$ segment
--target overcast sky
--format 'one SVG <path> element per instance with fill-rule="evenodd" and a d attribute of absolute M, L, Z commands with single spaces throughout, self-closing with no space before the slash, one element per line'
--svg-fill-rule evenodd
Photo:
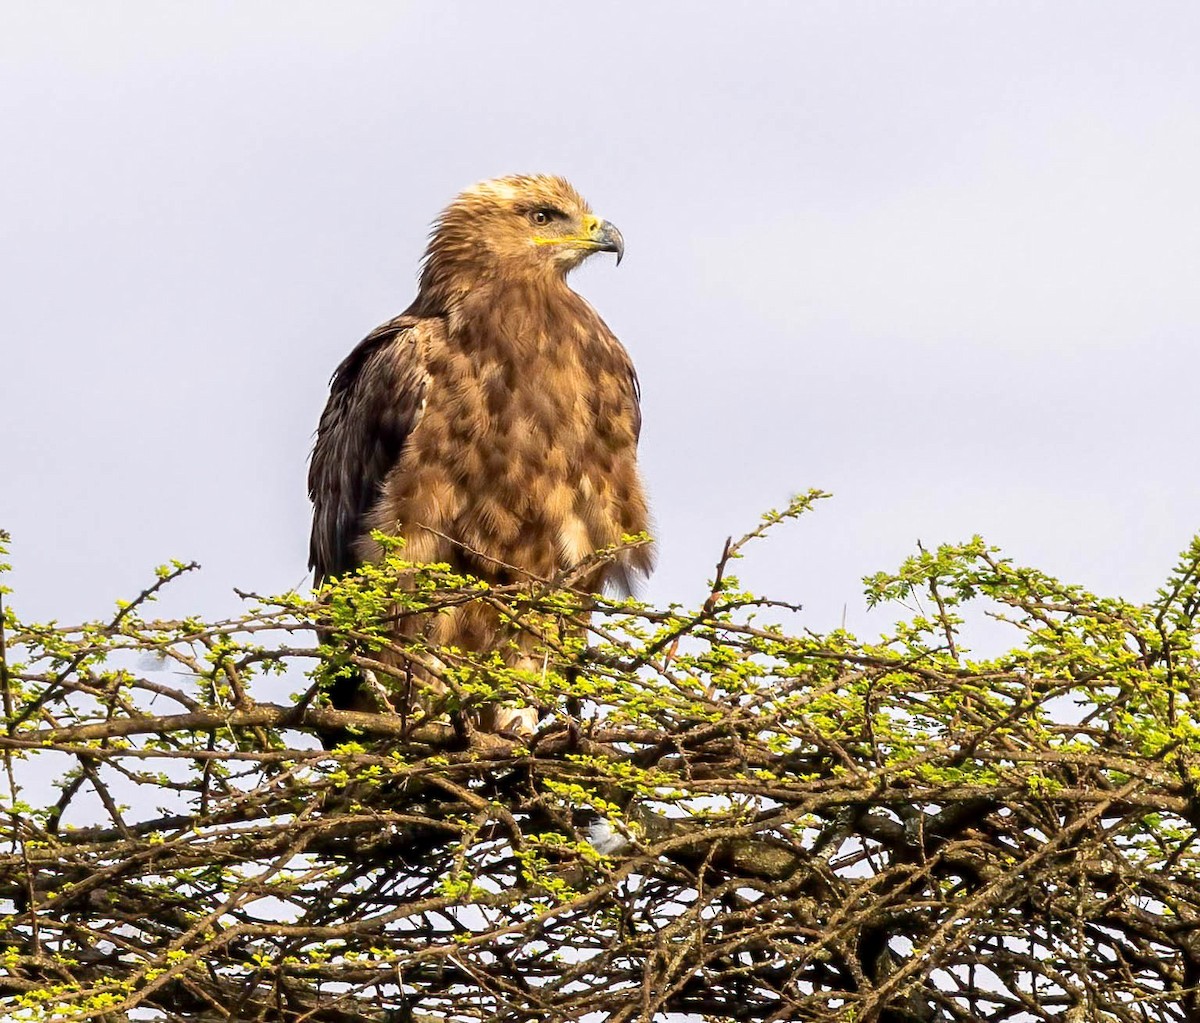
<path fill-rule="evenodd" d="M 643 462 L 662 552 L 651 598 L 698 601 L 726 534 L 745 531 L 761 512 L 814 485 L 836 493 L 811 520 L 786 528 L 739 566 L 743 582 L 806 605 L 811 626 L 863 625 L 860 576 L 898 563 L 915 546 L 983 534 L 1017 558 L 1107 592 L 1147 598 L 1200 523 L 1196 396 L 1200 372 L 1200 6 L 1193 3 L 1020 2 L 538 3 L 4 2 L 0 3 L 0 299 L 2 306 L 0 525 L 14 533 L 16 602 L 25 615 L 68 619 L 104 613 L 170 557 L 200 560 L 205 571 L 179 587 L 172 609 L 230 609 L 233 589 L 283 590 L 306 579 L 305 462 L 331 370 L 362 335 L 409 304 L 428 223 L 462 186 L 506 172 L 564 173 L 627 238 L 625 263 L 597 256 L 572 279 L 632 351 L 644 390 Z"/>

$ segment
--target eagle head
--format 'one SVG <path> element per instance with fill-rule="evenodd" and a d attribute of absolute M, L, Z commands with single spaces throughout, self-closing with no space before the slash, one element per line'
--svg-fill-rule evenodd
<path fill-rule="evenodd" d="M 425 257 L 421 289 L 457 278 L 479 280 L 490 274 L 512 277 L 563 276 L 596 251 L 616 252 L 618 265 L 625 251 L 622 235 L 614 225 L 596 216 L 578 191 L 563 177 L 514 175 L 480 182 L 461 193 L 436 220 Z"/>

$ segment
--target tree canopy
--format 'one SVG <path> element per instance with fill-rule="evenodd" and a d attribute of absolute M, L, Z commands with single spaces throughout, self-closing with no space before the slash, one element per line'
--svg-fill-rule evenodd
<path fill-rule="evenodd" d="M 4 590 L 0 658 L 6 726 L 0 808 L 0 1014 L 10 1020 L 517 1021 L 1168 1021 L 1200 1018 L 1200 649 L 1200 538 L 1194 539 L 1150 603 L 1099 596 L 1016 563 L 980 539 L 917 551 L 897 569 L 865 580 L 868 601 L 897 607 L 900 621 L 879 639 L 805 629 L 794 607 L 744 592 L 731 570 L 746 545 L 824 496 L 811 492 L 726 549 L 702 607 L 660 606 L 581 595 L 563 577 L 545 585 L 494 587 L 434 565 L 411 565 L 395 542 L 385 560 L 311 594 L 245 595 L 245 612 L 224 620 L 155 620 L 153 598 L 193 564 L 174 563 L 108 619 L 74 625 L 25 621 Z M 541 672 L 506 669 L 500 660 L 397 638 L 392 620 L 470 601 L 487 601 L 545 650 Z M 345 671 L 371 672 L 387 688 L 399 657 L 420 664 L 445 687 L 439 714 L 362 714 L 332 709 L 322 692 Z M 472 728 L 470 707 L 499 700 L 540 708 L 543 723 L 532 739 Z M 1010 623 L 1013 646 L 995 657 L 971 653 L 971 631 L 980 611 Z M 334 731 L 346 740 L 327 752 L 316 739 Z"/>

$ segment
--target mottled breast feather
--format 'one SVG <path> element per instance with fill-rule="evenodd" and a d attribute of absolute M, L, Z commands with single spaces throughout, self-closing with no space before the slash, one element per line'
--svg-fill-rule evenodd
<path fill-rule="evenodd" d="M 640 418 L 636 378 L 627 353 L 591 307 L 559 280 L 544 286 L 517 281 L 464 298 L 442 332 L 431 332 L 422 356 L 429 381 L 424 410 L 366 520 L 366 527 L 406 538 L 408 557 L 417 562 L 443 562 L 500 584 L 529 580 L 549 581 L 571 570 L 599 549 L 619 544 L 623 536 L 647 529 L 647 511 L 635 460 Z M 633 576 L 649 571 L 650 549 L 640 547 L 576 580 L 581 589 L 629 589 Z M 380 551 L 367 539 L 358 546 L 360 560 L 375 560 Z"/>
<path fill-rule="evenodd" d="M 383 482 L 401 457 L 409 435 L 419 419 L 427 384 L 421 358 L 423 334 L 440 325 L 439 320 L 420 320 L 404 314 L 378 327 L 354 348 L 333 373 L 329 398 L 320 420 L 308 476 L 308 490 L 313 506 L 309 561 L 317 583 L 356 568 L 363 561 L 355 548 L 366 528 L 367 514 L 378 500 Z"/>

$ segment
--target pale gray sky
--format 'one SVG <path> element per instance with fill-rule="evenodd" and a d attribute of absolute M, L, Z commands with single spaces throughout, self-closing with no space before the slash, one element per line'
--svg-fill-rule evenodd
<path fill-rule="evenodd" d="M 597 258 L 574 279 L 634 354 L 644 388 L 643 463 L 657 518 L 662 560 L 650 597 L 697 601 L 723 540 L 795 491 L 818 485 L 837 494 L 809 522 L 787 528 L 740 566 L 744 582 L 807 606 L 811 625 L 862 624 L 860 575 L 898 563 L 915 546 L 982 533 L 1017 557 L 1104 590 L 1147 597 L 1200 523 L 1196 401 L 1200 364 L 1200 6 L 1187 2 L 611 3 L 15 2 L 0 2 L 0 300 L 2 308 L 0 525 L 14 532 L 17 602 L 28 616 L 101 615 L 170 556 L 201 560 L 205 571 L 179 587 L 172 609 L 230 608 L 231 588 L 286 589 L 306 576 L 305 460 L 332 368 L 362 335 L 409 303 L 428 222 L 463 185 L 505 172 L 563 172 L 626 234 L 626 263 Z"/>

